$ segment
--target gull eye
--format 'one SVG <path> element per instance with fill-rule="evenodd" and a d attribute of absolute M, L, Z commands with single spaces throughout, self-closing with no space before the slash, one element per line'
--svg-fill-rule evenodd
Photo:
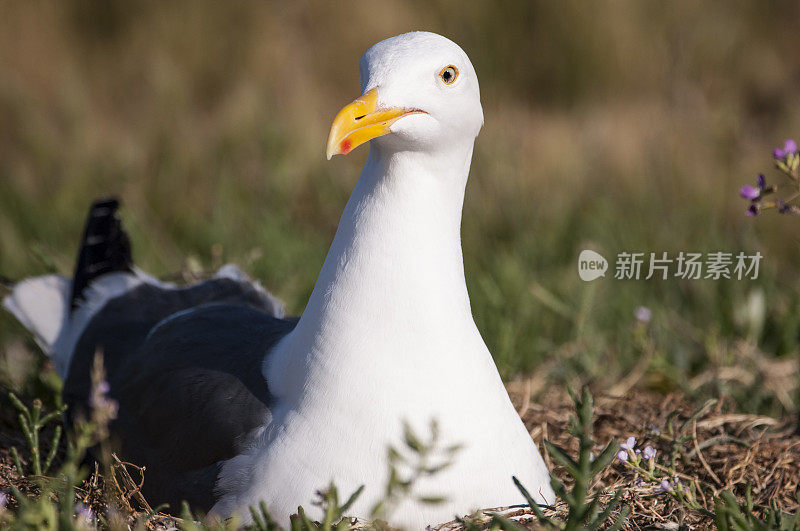
<path fill-rule="evenodd" d="M 449 65 L 440 71 L 439 76 L 446 85 L 450 85 L 454 83 L 457 78 L 459 73 L 457 68 L 453 65 Z"/>

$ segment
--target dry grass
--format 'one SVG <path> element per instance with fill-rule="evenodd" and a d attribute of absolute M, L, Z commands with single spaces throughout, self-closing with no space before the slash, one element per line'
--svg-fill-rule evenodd
<path fill-rule="evenodd" d="M 767 507 L 773 501 L 779 509 L 792 513 L 798 510 L 797 492 L 800 485 L 800 435 L 797 422 L 756 415 L 740 414 L 731 410 L 729 401 L 721 399 L 714 407 L 691 423 L 693 450 L 677 466 L 679 479 L 685 484 L 695 482 L 703 487 L 703 505 L 709 511 L 714 512 L 714 497 L 723 490 L 730 490 L 743 500 L 747 484 L 752 485 L 752 498 L 756 506 Z M 633 392 L 625 397 L 597 396 L 595 400 L 595 436 L 598 453 L 609 440 L 623 441 L 630 436 L 636 436 L 638 445 L 651 444 L 659 450 L 659 457 L 670 451 L 667 437 L 660 437 L 655 430 L 663 432 L 671 416 L 679 422 L 691 416 L 696 409 L 680 395 Z M 603 492 L 602 501 L 608 503 L 618 489 L 623 490 L 622 505 L 630 507 L 631 513 L 623 529 L 698 529 L 715 527 L 713 518 L 696 511 L 689 510 L 667 495 L 653 492 L 658 485 L 644 483 L 620 462 L 616 461 L 599 476 L 593 489 Z M 564 391 L 554 391 L 535 403 L 524 400 L 524 384 L 510 385 L 512 397 L 533 437 L 540 444 L 544 437 L 575 454 L 578 442 L 568 433 L 574 406 Z M 502 514 L 536 529 L 536 520 L 525 507 L 496 508 Z M 569 507 L 562 502 L 544 513 L 551 517 L 565 518 Z M 564 471 L 545 456 L 548 465 L 555 476 L 564 478 Z M 445 531 L 463 529 L 456 521 L 435 528 Z"/>
<path fill-rule="evenodd" d="M 752 485 L 753 500 L 756 505 L 768 506 L 773 499 L 781 509 L 794 512 L 798 506 L 796 495 L 800 478 L 800 434 L 797 422 L 756 415 L 741 414 L 732 409 L 730 401 L 722 398 L 708 411 L 687 427 L 692 437 L 685 456 L 676 467 L 682 482 L 706 485 L 704 505 L 707 510 L 714 511 L 713 497 L 723 490 L 731 490 L 741 499 L 748 483 Z M 677 412 L 676 425 L 695 411 L 695 407 L 678 394 L 663 395 L 633 392 L 624 397 L 596 396 L 595 439 L 603 444 L 612 439 L 623 441 L 630 436 L 637 437 L 637 444 L 650 444 L 659 450 L 660 457 L 669 452 L 670 446 L 665 433 L 669 418 Z M 655 484 L 637 485 L 637 479 L 624 465 L 617 463 L 602 474 L 595 488 L 602 489 L 610 495 L 619 488 L 624 489 L 623 503 L 631 507 L 632 514 L 626 528 L 667 527 L 712 527 L 713 521 L 697 512 L 687 510 L 665 495 L 653 495 Z M 544 437 L 576 453 L 577 449 L 567 430 L 572 407 L 562 394 L 547 397 L 539 404 L 532 404 L 522 416 L 537 441 Z M 559 478 L 562 474 L 557 466 L 551 469 Z"/>
<path fill-rule="evenodd" d="M 640 361 L 629 331 L 637 305 L 651 307 L 654 353 L 642 383 L 657 389 L 711 396 L 735 386 L 742 410 L 778 414 L 796 410 L 796 395 L 771 396 L 772 382 L 729 371 L 701 381 L 708 359 L 730 367 L 739 341 L 757 345 L 766 358 L 796 360 L 800 345 L 800 289 L 793 281 L 800 256 L 790 220 L 776 217 L 746 218 L 736 190 L 769 164 L 770 147 L 799 130 L 796 33 L 778 2 L 759 7 L 682 1 L 646 7 L 632 0 L 602 3 L 602 21 L 579 0 L 564 1 L 557 7 L 544 2 L 390 1 L 355 9 L 316 1 L 219 4 L 106 2 L 102 4 L 8 2 L 0 27 L 0 275 L 14 279 L 71 268 L 87 205 L 98 194 L 119 194 L 139 267 L 158 276 L 182 268 L 188 256 L 206 269 L 222 261 L 237 262 L 300 313 L 310 293 L 366 150 L 327 162 L 324 156 L 325 137 L 335 111 L 358 94 L 357 59 L 372 42 L 411 29 L 433 30 L 454 38 L 470 55 L 480 76 L 486 123 L 477 142 L 465 203 L 462 236 L 465 269 L 475 318 L 504 378 L 552 364 L 561 383 L 576 376 L 601 379 L 608 388 Z M 766 257 L 758 281 L 580 281 L 575 272 L 575 258 L 588 247 L 610 258 L 620 251 L 760 251 Z M 0 316 L 0 355 L 22 336 L 10 319 Z"/>
<path fill-rule="evenodd" d="M 798 511 L 797 491 L 800 486 L 800 434 L 797 421 L 735 412 L 732 402 L 723 397 L 686 427 L 691 437 L 676 455 L 678 476 L 683 484 L 696 483 L 700 488 L 702 504 L 710 512 L 714 512 L 714 496 L 727 489 L 743 499 L 748 484 L 752 486 L 752 498 L 759 516 L 770 503 L 787 512 Z M 696 407 L 680 395 L 632 392 L 626 397 L 596 396 L 594 432 L 598 453 L 609 440 L 622 441 L 634 435 L 640 445 L 651 444 L 659 450 L 658 462 L 669 455 L 672 447 L 666 428 L 671 421 L 677 426 L 691 416 Z M 713 528 L 713 518 L 685 507 L 666 494 L 653 493 L 656 485 L 643 482 L 622 463 L 616 461 L 599 476 L 593 488 L 603 492 L 603 502 L 609 501 L 617 489 L 623 489 L 622 505 L 632 509 L 624 529 L 665 528 Z M 102 474 L 96 469 L 76 491 L 78 500 L 100 514 L 107 513 L 108 492 L 114 492 L 116 521 L 133 521 L 150 509 L 138 490 L 148 474 L 132 464 L 117 462 L 114 467 L 115 477 L 108 490 Z M 536 401 L 527 400 L 524 382 L 514 382 L 509 387 L 511 396 L 532 436 L 540 445 L 544 437 L 575 454 L 577 450 L 576 441 L 568 432 L 574 405 L 562 390 L 549 392 Z M 13 486 L 30 495 L 36 492 L 35 483 L 16 474 L 9 451 L 0 448 L 0 490 L 7 490 Z M 495 510 L 532 528 L 537 527 L 530 512 L 522 507 L 485 509 L 488 514 Z M 149 520 L 148 529 L 168 529 L 180 521 L 176 517 L 161 515 Z M 566 515 L 567 507 L 561 502 L 545 513 L 562 519 Z M 22 433 L 3 435 L 3 448 L 12 440 L 20 444 Z M 563 470 L 545 457 L 554 476 L 564 478 Z M 461 525 L 454 521 L 434 527 L 441 530 L 462 529 Z"/>

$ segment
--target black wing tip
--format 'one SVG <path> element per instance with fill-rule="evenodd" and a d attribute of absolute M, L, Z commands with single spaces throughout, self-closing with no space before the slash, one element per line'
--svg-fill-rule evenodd
<path fill-rule="evenodd" d="M 114 196 L 104 196 L 94 201 L 89 210 L 73 279 L 72 290 L 70 302 L 71 310 L 75 308 L 78 302 L 83 299 L 83 292 L 92 281 L 102 275 L 113 272 L 131 272 L 133 267 L 130 240 L 123 228 L 121 221 L 117 213 L 121 202 Z"/>
<path fill-rule="evenodd" d="M 98 198 L 91 204 L 89 212 L 90 217 L 98 216 L 109 213 L 114 214 L 118 209 L 120 205 L 120 202 L 118 198 L 114 196 L 104 196 L 99 198 Z M 111 212 L 103 212 L 107 210 Z"/>

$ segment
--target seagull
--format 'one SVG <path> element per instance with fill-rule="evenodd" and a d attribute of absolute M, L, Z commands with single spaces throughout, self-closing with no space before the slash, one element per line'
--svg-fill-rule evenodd
<path fill-rule="evenodd" d="M 515 475 L 539 503 L 552 504 L 555 498 L 544 461 L 511 402 L 492 357 L 474 321 L 466 286 L 460 237 L 463 201 L 475 140 L 484 122 L 477 77 L 469 58 L 457 44 L 435 33 L 413 32 L 390 38 L 371 46 L 359 61 L 362 95 L 341 110 L 333 121 L 327 146 L 328 160 L 369 142 L 369 155 L 346 207 L 307 306 L 299 319 L 284 317 L 283 303 L 233 265 L 225 266 L 211 279 L 184 287 L 164 283 L 135 268 L 114 199 L 99 200 L 91 207 L 73 279 L 52 275 L 21 281 L 3 303 L 31 331 L 64 380 L 64 398 L 73 417 L 89 406 L 94 353 L 102 353 L 110 397 L 118 402 L 118 416 L 110 429 L 124 459 L 146 467 L 144 494 L 152 503 L 168 502 L 175 511 L 182 501 L 225 518 L 237 514 L 249 521 L 248 507 L 264 502 L 273 516 L 290 515 L 302 505 L 311 517 L 323 517 L 315 502 L 317 493 L 332 483 L 344 494 L 365 486 L 348 513 L 366 519 L 384 496 L 390 473 L 386 450 L 402 442 L 406 428 L 422 435 L 435 421 L 442 448 L 459 447 L 448 467 L 418 479 L 411 494 L 397 499 L 389 518 L 391 525 L 418 530 L 482 508 L 526 503 L 511 479 Z M 443 498 L 432 504 L 426 496 Z"/>

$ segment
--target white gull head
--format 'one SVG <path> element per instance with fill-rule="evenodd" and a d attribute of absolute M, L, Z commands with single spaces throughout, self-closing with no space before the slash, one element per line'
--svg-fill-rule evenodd
<path fill-rule="evenodd" d="M 373 46 L 365 53 L 360 62 L 362 92 L 378 89 L 378 106 L 417 109 L 423 111 L 403 117 L 391 126 L 391 134 L 377 139 L 375 143 L 398 150 L 403 149 L 429 151 L 448 147 L 458 143 L 472 143 L 484 123 L 478 80 L 475 70 L 466 54 L 458 45 L 440 35 L 424 32 L 414 32 L 388 39 Z"/>
<path fill-rule="evenodd" d="M 491 356 L 473 320 L 465 281 L 460 239 L 461 211 L 474 140 L 484 122 L 476 73 L 465 53 L 448 39 L 431 33 L 415 32 L 385 40 L 369 49 L 361 60 L 362 95 L 341 110 L 334 120 L 328 143 L 327 155 L 345 154 L 370 141 L 369 157 L 346 207 L 312 295 L 296 328 L 265 356 L 263 372 L 274 399 L 271 421 L 255 435 L 252 450 L 224 463 L 217 488 L 223 495 L 213 511 L 225 515 L 265 501 L 275 516 L 295 512 L 299 504 L 311 510 L 315 492 L 333 481 L 344 495 L 365 484 L 365 491 L 351 509 L 351 515 L 368 518 L 372 507 L 384 494 L 388 473 L 387 447 L 401 445 L 403 421 L 423 435 L 433 419 L 439 423 L 441 447 L 462 445 L 453 465 L 434 475 L 419 479 L 413 495 L 405 499 L 387 516 L 391 524 L 417 530 L 478 509 L 525 502 L 510 478 L 515 474 L 539 501 L 553 502 L 548 472 L 529 434 L 512 405 Z M 417 498 L 421 495 L 445 497 L 443 504 L 426 504 Z"/>
<path fill-rule="evenodd" d="M 473 65 L 460 47 L 445 37 L 427 32 L 413 32 L 391 38 L 374 45 L 362 57 L 360 63 L 362 96 L 341 112 L 334 123 L 328 145 L 328 155 L 345 154 L 361 144 L 374 138 L 373 146 L 392 151 L 416 151 L 433 152 L 471 145 L 483 125 L 483 117 L 478 80 Z"/>

